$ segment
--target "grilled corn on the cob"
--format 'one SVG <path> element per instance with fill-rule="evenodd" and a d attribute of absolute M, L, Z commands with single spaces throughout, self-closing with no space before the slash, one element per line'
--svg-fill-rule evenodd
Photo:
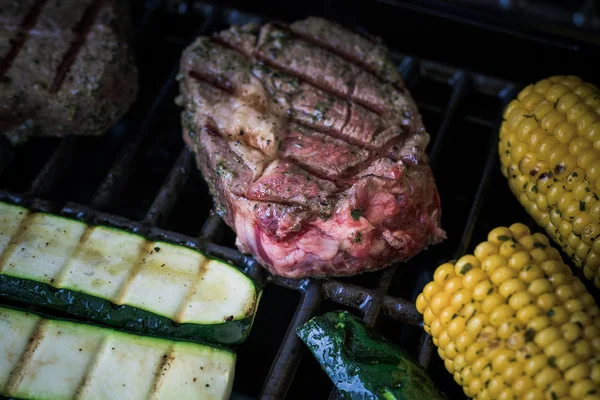
<path fill-rule="evenodd" d="M 583 271 L 586 278 L 594 281 L 595 286 L 600 287 L 600 229 L 600 92 L 597 87 L 574 76 L 555 76 L 525 87 L 506 108 L 500 131 L 499 152 L 503 175 L 508 178 L 511 190 L 528 212 L 547 233 Z"/>
<path fill-rule="evenodd" d="M 468 396 L 478 399 L 600 399 L 600 310 L 583 284 L 562 261 L 558 251 L 550 246 L 545 235 L 538 233 L 531 234 L 524 224 L 515 224 L 509 227 L 497 227 L 489 233 L 488 240 L 479 244 L 472 255 L 465 255 L 454 263 L 444 263 L 436 269 L 433 281 L 427 284 L 417 299 L 416 306 L 424 318 L 424 328 L 431 336 L 446 367 Z"/>

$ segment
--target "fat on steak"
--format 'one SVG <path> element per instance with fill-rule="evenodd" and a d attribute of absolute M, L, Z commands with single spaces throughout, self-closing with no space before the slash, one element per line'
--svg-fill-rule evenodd
<path fill-rule="evenodd" d="M 19 1 L 4 1 L 0 6 L 0 133 L 4 132 L 14 143 L 22 142 L 31 136 L 100 135 L 106 132 L 129 108 L 137 96 L 138 84 L 138 74 L 133 52 L 129 43 L 132 32 L 128 2 L 116 0 L 23 0 Z"/>
<path fill-rule="evenodd" d="M 236 244 L 240 251 L 254 255 L 261 264 L 275 274 L 293 278 L 307 277 L 348 276 L 408 260 L 428 246 L 442 241 L 446 234 L 440 227 L 440 200 L 425 152 L 429 139 L 416 106 L 392 62 L 385 47 L 324 19 L 312 17 L 289 25 L 277 24 L 233 26 L 210 37 L 198 37 L 182 54 L 179 73 L 184 140 L 197 154 L 197 164 L 208 184 L 218 211 L 224 220 L 236 233 Z"/>

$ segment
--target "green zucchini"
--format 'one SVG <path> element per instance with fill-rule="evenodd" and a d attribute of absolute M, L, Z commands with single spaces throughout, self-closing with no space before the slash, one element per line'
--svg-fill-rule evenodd
<path fill-rule="evenodd" d="M 0 307 L 0 394 L 19 398 L 36 399 L 172 399 L 229 399 L 235 372 L 236 354 L 230 351 L 196 343 L 176 341 L 130 334 L 96 326 L 45 318 L 28 312 Z"/>
<path fill-rule="evenodd" d="M 346 399 L 420 400 L 437 400 L 446 399 L 445 395 L 438 389 L 423 367 L 397 346 L 371 328 L 367 327 L 362 321 L 345 311 L 337 311 L 313 318 L 298 328 L 297 333 L 309 348 L 323 369 Z"/>
<path fill-rule="evenodd" d="M 251 279 L 234 267 L 222 261 L 209 258 L 197 251 L 182 246 L 150 241 L 141 236 L 124 231 L 102 226 L 91 226 L 75 220 L 44 213 L 30 212 L 24 208 L 0 202 L 0 298 L 51 308 L 113 327 L 126 329 L 145 334 L 225 344 L 241 343 L 248 335 L 262 291 Z"/>

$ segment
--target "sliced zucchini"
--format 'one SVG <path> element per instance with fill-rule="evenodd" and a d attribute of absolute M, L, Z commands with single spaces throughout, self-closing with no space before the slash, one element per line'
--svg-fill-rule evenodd
<path fill-rule="evenodd" d="M 239 343 L 246 338 L 251 327 L 261 291 L 252 280 L 234 267 L 224 262 L 209 258 L 199 252 L 182 246 L 150 241 L 141 236 L 102 226 L 91 226 L 78 221 L 48 214 L 30 212 L 24 208 L 0 202 L 0 297 L 56 309 L 112 326 L 149 334 L 228 344 Z"/>
<path fill-rule="evenodd" d="M 134 335 L 105 328 L 78 323 L 49 319 L 27 312 L 0 307 L 0 390 L 0 394 L 19 398 L 38 399 L 228 399 L 231 393 L 236 360 L 235 353 L 206 345 Z"/>

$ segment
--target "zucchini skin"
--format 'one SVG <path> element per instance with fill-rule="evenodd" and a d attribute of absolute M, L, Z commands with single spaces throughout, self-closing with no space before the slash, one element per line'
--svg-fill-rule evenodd
<path fill-rule="evenodd" d="M 336 311 L 313 318 L 298 328 L 298 336 L 303 340 L 322 367 L 346 399 L 418 400 L 446 400 L 445 395 L 439 390 L 423 368 L 400 348 L 372 329 L 366 326 L 362 321 L 345 311 Z"/>
<path fill-rule="evenodd" d="M 18 302 L 46 308 L 66 313 L 79 318 L 91 320 L 96 323 L 150 336 L 180 339 L 213 344 L 233 345 L 243 342 L 249 334 L 253 321 L 253 316 L 247 317 L 241 320 L 229 321 L 219 324 L 202 325 L 189 323 L 177 324 L 168 318 L 134 307 L 126 305 L 117 305 L 109 301 L 83 293 L 66 289 L 57 289 L 47 284 L 15 277 L 0 275 L 0 299 Z"/>

